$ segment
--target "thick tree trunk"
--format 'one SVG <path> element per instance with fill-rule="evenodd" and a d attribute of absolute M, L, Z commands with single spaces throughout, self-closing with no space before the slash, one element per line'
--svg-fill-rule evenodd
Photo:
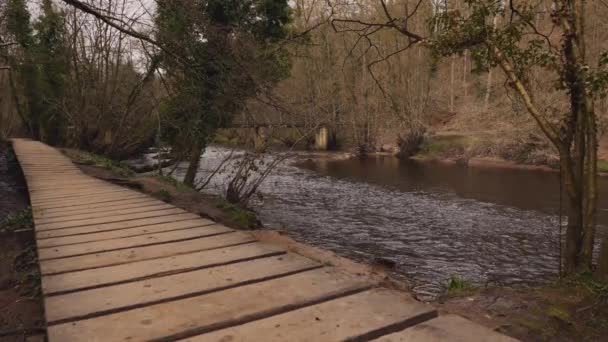
<path fill-rule="evenodd" d="M 184 178 L 184 184 L 190 186 L 194 186 L 195 178 L 198 171 L 200 162 L 201 156 L 203 152 L 203 144 L 199 142 L 199 143 L 195 144 L 192 149 L 190 153 L 189 163 L 188 168 L 186 174 Z"/>
<path fill-rule="evenodd" d="M 563 256 L 563 270 L 565 275 L 572 274 L 578 270 L 579 260 L 579 255 L 581 243 L 581 235 L 583 223 L 582 216 L 582 202 L 580 196 L 576 196 L 574 197 L 569 197 L 568 202 L 568 221 L 565 239 L 565 246 Z"/>

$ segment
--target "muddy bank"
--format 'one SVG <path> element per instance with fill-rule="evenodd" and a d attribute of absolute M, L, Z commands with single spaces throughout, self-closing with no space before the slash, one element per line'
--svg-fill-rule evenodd
<path fill-rule="evenodd" d="M 45 337 L 45 327 L 43 307 L 40 294 L 40 276 L 38 267 L 31 215 L 27 190 L 20 168 L 8 143 L 0 142 L 0 293 L 0 341 L 12 342 L 23 341 L 43 341 Z"/>

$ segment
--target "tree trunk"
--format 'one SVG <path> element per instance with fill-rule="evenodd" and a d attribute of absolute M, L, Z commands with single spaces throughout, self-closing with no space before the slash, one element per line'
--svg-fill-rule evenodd
<path fill-rule="evenodd" d="M 467 76 L 468 53 L 468 50 L 465 50 L 463 56 L 463 84 L 464 96 L 465 98 L 468 97 L 468 93 Z"/>
<path fill-rule="evenodd" d="M 489 109 L 489 104 L 491 96 L 493 77 L 493 70 L 490 66 L 488 73 L 486 85 L 486 90 L 484 102 L 484 110 L 486 113 Z M 493 18 L 493 28 L 497 28 L 499 22 L 499 18 L 496 14 Z"/>
<path fill-rule="evenodd" d="M 190 153 L 189 163 L 188 168 L 186 174 L 184 178 L 184 184 L 193 187 L 194 185 L 196 175 L 198 171 L 200 162 L 201 156 L 203 152 L 203 144 L 199 142 L 194 145 Z"/>
<path fill-rule="evenodd" d="M 601 249 L 600 254 L 597 272 L 597 276 L 599 280 L 607 284 L 608 284 L 608 238 L 604 238 Z"/>
<path fill-rule="evenodd" d="M 449 108 L 451 113 L 455 113 L 455 104 L 454 106 L 455 98 L 454 90 L 455 84 L 454 86 L 455 72 L 455 60 L 456 56 L 454 54 L 451 59 L 450 70 L 450 95 Z"/>

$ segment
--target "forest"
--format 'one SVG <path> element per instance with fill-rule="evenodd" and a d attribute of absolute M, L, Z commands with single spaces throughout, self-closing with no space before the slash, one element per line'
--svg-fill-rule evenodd
<path fill-rule="evenodd" d="M 559 169 L 567 221 L 560 274 L 570 275 L 588 272 L 608 282 L 608 241 L 601 252 L 597 233 L 598 173 L 608 164 L 608 146 L 603 135 L 607 127 L 608 55 L 608 4 L 602 0 L 293 0 L 40 0 L 7 0 L 0 2 L 0 138 L 26 136 L 53 145 L 88 151 L 118 161 L 155 147 L 169 151 L 167 159 L 187 165 L 183 182 L 190 186 L 201 185 L 197 175 L 204 151 L 212 144 L 253 145 L 258 153 L 276 150 L 315 149 L 315 132 L 324 127 L 328 132 L 326 148 L 361 154 L 387 153 L 403 159 L 446 159 L 464 163 L 473 158 L 496 159 Z M 246 203 L 269 170 L 257 156 L 242 163 L 227 195 L 232 202 Z M 263 177 L 250 176 L 261 171 Z"/>

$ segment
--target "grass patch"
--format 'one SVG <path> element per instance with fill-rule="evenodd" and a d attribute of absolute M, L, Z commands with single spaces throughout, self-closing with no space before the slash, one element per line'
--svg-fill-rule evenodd
<path fill-rule="evenodd" d="M 424 140 L 420 147 L 419 155 L 430 158 L 458 157 L 462 156 L 475 145 L 476 139 L 471 137 L 456 135 L 438 135 L 432 136 Z"/>
<path fill-rule="evenodd" d="M 122 177 L 128 178 L 132 177 L 136 174 L 130 167 L 125 164 L 118 161 L 115 161 L 105 157 L 88 152 L 80 151 L 74 152 L 76 151 L 65 150 L 66 155 L 76 162 L 85 165 L 89 165 L 105 169 L 110 171 Z"/>
<path fill-rule="evenodd" d="M 156 178 L 160 181 L 166 184 L 173 186 L 176 190 L 181 192 L 188 191 L 192 191 L 193 189 L 189 186 L 179 181 L 173 177 L 169 175 L 157 175 Z"/>
<path fill-rule="evenodd" d="M 33 217 L 32 213 L 31 208 L 27 208 L 13 215 L 9 215 L 4 221 L 5 222 L 0 223 L 0 233 L 12 232 L 19 229 L 24 229 L 33 228 L 34 224 L 33 223 Z"/>
<path fill-rule="evenodd" d="M 452 275 L 449 280 L 446 292 L 448 296 L 452 296 L 461 294 L 464 292 L 474 289 L 471 283 L 466 280 L 460 276 L 456 275 Z"/>
<path fill-rule="evenodd" d="M 597 163 L 597 168 L 598 172 L 608 172 L 608 161 L 602 160 L 598 160 Z"/>
<path fill-rule="evenodd" d="M 220 209 L 227 214 L 230 221 L 237 225 L 242 229 L 253 229 L 257 228 L 258 222 L 257 218 L 254 212 L 242 207 L 228 202 L 224 200 L 220 200 L 218 199 L 216 203 L 216 207 Z"/>
<path fill-rule="evenodd" d="M 168 203 L 172 201 L 173 197 L 172 196 L 168 190 L 164 188 L 163 188 L 153 194 L 154 196 L 163 201 Z"/>
<path fill-rule="evenodd" d="M 566 284 L 575 287 L 581 287 L 587 290 L 600 299 L 604 300 L 608 300 L 608 284 L 601 283 L 595 278 L 593 272 L 582 272 L 573 277 L 566 280 Z"/>

